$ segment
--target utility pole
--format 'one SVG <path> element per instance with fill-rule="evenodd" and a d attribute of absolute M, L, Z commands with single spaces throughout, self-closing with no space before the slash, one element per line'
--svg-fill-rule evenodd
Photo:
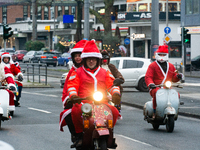
<path fill-rule="evenodd" d="M 54 16 L 54 23 L 53 36 L 52 49 L 54 50 L 55 36 L 55 0 L 54 1 L 54 8 L 53 6 L 54 14 L 53 12 Z"/>
<path fill-rule="evenodd" d="M 84 39 L 90 40 L 89 39 L 89 0 L 84 0 Z"/>
<path fill-rule="evenodd" d="M 152 12 L 151 25 L 151 59 L 153 60 L 154 53 L 157 49 L 159 45 L 159 0 L 152 0 L 152 9 L 150 10 L 152 10 L 151 14 Z"/>
<path fill-rule="evenodd" d="M 35 41 L 37 40 L 37 10 L 36 12 L 37 8 L 37 3 L 36 5 L 37 0 L 32 0 L 32 40 Z"/>

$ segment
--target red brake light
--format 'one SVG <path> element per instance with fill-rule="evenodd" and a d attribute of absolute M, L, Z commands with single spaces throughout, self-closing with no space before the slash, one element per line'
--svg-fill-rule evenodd
<path fill-rule="evenodd" d="M 41 58 L 48 58 L 45 56 L 41 56 Z"/>
<path fill-rule="evenodd" d="M 53 56 L 53 58 L 57 58 L 57 56 Z"/>

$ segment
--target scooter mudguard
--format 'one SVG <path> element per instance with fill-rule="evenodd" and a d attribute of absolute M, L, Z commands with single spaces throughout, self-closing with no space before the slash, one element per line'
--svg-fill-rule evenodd
<path fill-rule="evenodd" d="M 8 114 L 9 104 L 9 93 L 5 90 L 0 90 L 0 96 L 1 94 L 0 99 L 0 108 L 2 108 L 3 112 L 3 117 L 4 117 L 8 118 Z"/>
<path fill-rule="evenodd" d="M 175 115 L 176 114 L 176 110 L 172 107 L 167 107 L 164 112 L 165 115 Z"/>
<path fill-rule="evenodd" d="M 98 128 L 94 130 L 93 133 L 92 137 L 95 138 L 99 138 L 101 136 L 109 135 L 109 129 L 105 128 Z"/>

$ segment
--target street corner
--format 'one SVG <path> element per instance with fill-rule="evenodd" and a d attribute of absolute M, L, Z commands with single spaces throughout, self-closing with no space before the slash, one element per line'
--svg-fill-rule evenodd
<path fill-rule="evenodd" d="M 23 84 L 23 88 L 55 88 L 52 86 L 48 84 L 46 86 L 45 83 L 39 83 L 33 82 L 35 83 L 31 82 L 26 82 L 24 83 Z"/>

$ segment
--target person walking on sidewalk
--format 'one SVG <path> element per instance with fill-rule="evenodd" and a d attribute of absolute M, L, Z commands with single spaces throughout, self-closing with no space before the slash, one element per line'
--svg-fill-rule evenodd
<path fill-rule="evenodd" d="M 160 45 L 155 55 L 156 61 L 152 62 L 149 66 L 146 73 L 145 78 L 146 85 L 149 87 L 150 91 L 149 91 L 151 96 L 153 97 L 153 114 L 152 119 L 155 119 L 156 107 L 156 92 L 161 88 L 154 85 L 157 85 L 164 84 L 166 81 L 177 82 L 183 77 L 183 74 L 179 73 L 181 74 L 175 72 L 176 70 L 173 64 L 169 63 L 168 60 L 168 54 L 169 56 L 168 50 L 168 46 L 166 45 Z"/>

